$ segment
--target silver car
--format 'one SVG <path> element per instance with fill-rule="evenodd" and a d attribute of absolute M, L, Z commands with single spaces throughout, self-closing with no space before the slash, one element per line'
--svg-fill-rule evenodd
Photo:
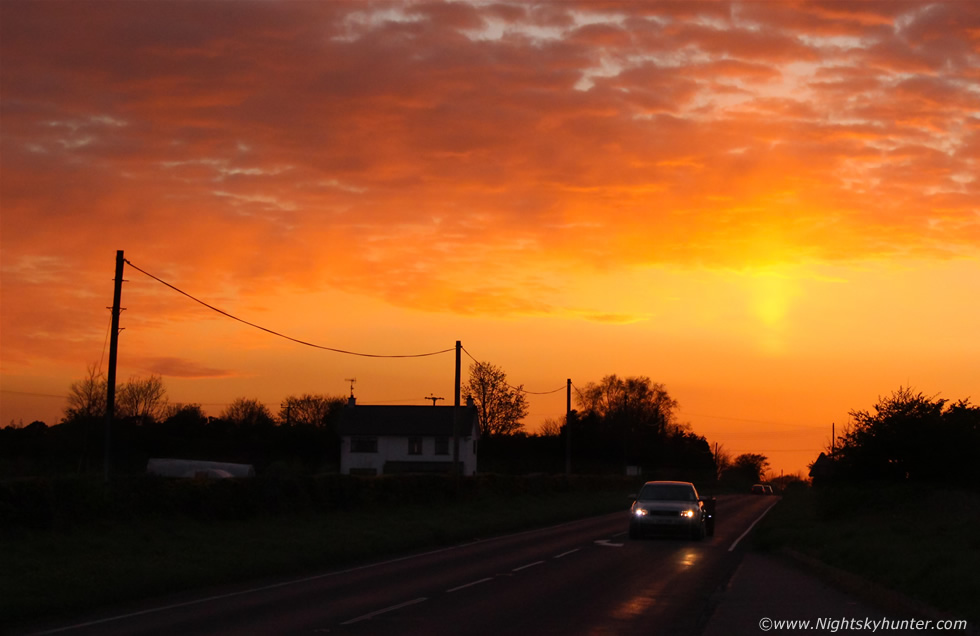
<path fill-rule="evenodd" d="M 697 540 L 703 539 L 707 533 L 708 512 L 696 489 L 692 483 L 671 481 L 651 481 L 644 484 L 631 507 L 630 514 L 629 535 L 631 539 L 640 538 L 649 532 L 683 534 Z"/>

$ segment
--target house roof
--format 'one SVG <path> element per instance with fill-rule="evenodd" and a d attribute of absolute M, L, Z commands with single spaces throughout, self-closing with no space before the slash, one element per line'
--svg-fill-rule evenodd
<path fill-rule="evenodd" d="M 428 406 L 356 405 L 345 407 L 337 430 L 340 435 L 410 436 L 453 436 L 454 406 Z M 473 406 L 459 406 L 459 435 L 463 437 L 479 437 L 479 431 L 477 409 Z"/>

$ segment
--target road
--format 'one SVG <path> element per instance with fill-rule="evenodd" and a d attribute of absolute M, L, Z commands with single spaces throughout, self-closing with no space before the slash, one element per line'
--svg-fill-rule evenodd
<path fill-rule="evenodd" d="M 696 634 L 701 631 L 714 593 L 726 582 L 742 557 L 739 547 L 733 545 L 776 499 L 746 495 L 718 498 L 716 535 L 701 541 L 662 538 L 632 541 L 626 538 L 627 516 L 622 512 L 299 579 L 228 589 L 203 597 L 189 596 L 92 617 L 51 628 L 46 633 L 116 635 L 180 634 L 184 636 L 230 634 L 362 635 L 367 634 L 484 635 L 515 634 Z"/>

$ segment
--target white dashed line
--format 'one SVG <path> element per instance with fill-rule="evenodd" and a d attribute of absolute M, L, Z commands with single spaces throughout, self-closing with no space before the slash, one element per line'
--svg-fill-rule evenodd
<path fill-rule="evenodd" d="M 369 613 L 342 623 L 342 625 L 348 625 L 371 619 L 382 614 L 420 603 L 427 601 L 428 599 L 424 597 L 421 597 L 413 600 Z"/>
<path fill-rule="evenodd" d="M 539 565 L 543 564 L 545 561 L 535 561 L 537 562 L 530 563 L 513 569 L 512 572 L 516 572 Z"/>
<path fill-rule="evenodd" d="M 489 577 L 478 580 L 462 585 L 446 590 L 447 593 L 451 593 L 467 588 L 487 582 L 494 580 L 492 577 Z"/>
<path fill-rule="evenodd" d="M 559 559 L 579 551 L 580 549 L 581 548 L 577 548 L 562 553 L 554 556 L 553 558 L 555 559 Z"/>

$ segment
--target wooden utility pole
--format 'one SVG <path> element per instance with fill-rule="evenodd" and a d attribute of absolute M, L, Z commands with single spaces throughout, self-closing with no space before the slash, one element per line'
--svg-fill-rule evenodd
<path fill-rule="evenodd" d="M 567 379 L 566 396 L 565 441 L 565 470 L 566 474 L 571 474 L 571 397 L 572 383 L 571 379 Z"/>
<path fill-rule="evenodd" d="M 104 469 L 104 479 L 107 484 L 109 480 L 111 460 L 111 429 L 114 418 L 116 373 L 120 314 L 121 296 L 125 258 L 123 250 L 118 250 L 116 256 L 113 302 L 111 309 L 111 318 L 106 407 L 105 418 Z"/>
<path fill-rule="evenodd" d="M 461 381 L 461 341 L 457 340 L 455 346 L 455 375 L 454 398 L 453 425 L 453 473 L 459 475 L 461 472 L 459 465 L 459 434 L 458 430 L 460 403 Z"/>

